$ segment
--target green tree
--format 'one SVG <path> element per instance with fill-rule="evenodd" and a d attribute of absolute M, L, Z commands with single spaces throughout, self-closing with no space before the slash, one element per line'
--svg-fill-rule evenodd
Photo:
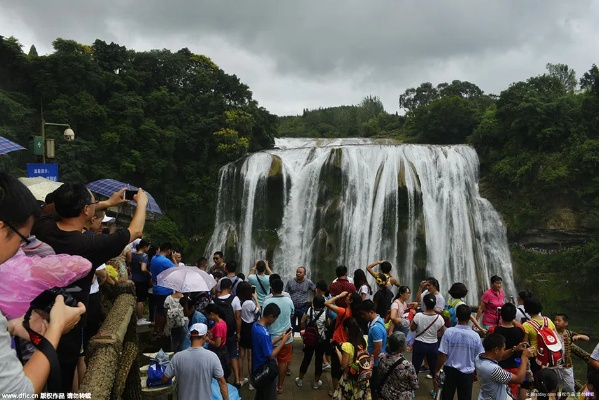
<path fill-rule="evenodd" d="M 561 83 L 564 91 L 570 93 L 574 93 L 577 85 L 576 74 L 574 70 L 570 68 L 565 64 L 555 64 L 547 63 L 546 68 L 550 76 L 558 79 Z"/>

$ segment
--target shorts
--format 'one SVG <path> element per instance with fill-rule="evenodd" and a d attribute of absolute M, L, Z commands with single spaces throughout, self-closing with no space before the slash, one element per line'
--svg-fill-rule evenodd
<path fill-rule="evenodd" d="M 239 358 L 239 350 L 237 342 L 237 337 L 236 335 L 232 335 L 227 337 L 225 346 L 226 346 L 229 355 L 229 359 L 235 359 Z"/>
<path fill-rule="evenodd" d="M 142 283 L 135 282 L 136 296 L 137 303 L 138 302 L 145 302 L 148 297 L 148 283 L 146 282 L 140 282 Z"/>
<path fill-rule="evenodd" d="M 252 328 L 254 323 L 248 323 L 244 321 L 242 321 L 241 328 L 241 335 L 239 343 L 240 346 L 246 349 L 252 349 Z"/>
<path fill-rule="evenodd" d="M 287 363 L 291 362 L 292 358 L 292 356 L 293 342 L 286 344 L 282 347 L 277 356 L 277 362 L 280 363 Z"/>
<path fill-rule="evenodd" d="M 164 316 L 166 315 L 166 311 L 164 307 L 164 303 L 168 295 L 159 295 L 153 294 L 154 299 L 155 303 L 155 314 L 158 315 Z"/>

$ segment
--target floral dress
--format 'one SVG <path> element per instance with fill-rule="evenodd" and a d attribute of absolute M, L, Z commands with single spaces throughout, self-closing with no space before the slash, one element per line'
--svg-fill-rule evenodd
<path fill-rule="evenodd" d="M 404 359 L 404 361 L 395 367 L 385 382 L 381 382 L 381 399 L 408 400 L 412 400 L 412 392 L 419 388 L 418 376 L 413 365 L 410 361 Z M 401 353 L 393 354 L 381 354 L 379 361 L 379 373 L 381 378 L 385 376 L 389 370 L 401 357 Z"/>
<path fill-rule="evenodd" d="M 339 382 L 339 386 L 335 391 L 333 395 L 333 400 L 372 400 L 369 380 L 361 384 L 348 376 L 349 366 L 344 371 L 344 372 Z M 352 362 L 354 355 L 354 346 L 348 342 L 342 344 L 341 350 L 349 355 L 350 363 Z"/>

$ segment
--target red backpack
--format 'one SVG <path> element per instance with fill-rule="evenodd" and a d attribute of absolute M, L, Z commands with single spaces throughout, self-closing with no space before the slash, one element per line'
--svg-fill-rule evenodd
<path fill-rule="evenodd" d="M 558 338 L 555 331 L 549 327 L 548 321 L 547 317 L 543 317 L 543 323 L 542 327 L 537 321 L 531 319 L 525 322 L 531 325 L 537 331 L 537 354 L 535 358 L 537 364 L 542 367 L 551 367 L 559 365 L 563 362 L 562 357 L 562 346 L 561 342 Z"/>

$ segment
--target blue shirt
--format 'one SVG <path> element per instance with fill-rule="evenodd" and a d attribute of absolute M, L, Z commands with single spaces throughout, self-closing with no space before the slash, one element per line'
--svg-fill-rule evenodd
<path fill-rule="evenodd" d="M 153 282 L 153 294 L 156 295 L 166 296 L 175 292 L 170 289 L 159 286 L 156 284 L 158 275 L 165 270 L 175 267 L 175 266 L 169 259 L 164 256 L 160 254 L 156 254 L 151 261 L 151 270 Z"/>
<path fill-rule="evenodd" d="M 272 339 L 267 330 L 264 326 L 257 322 L 252 325 L 252 370 L 255 371 L 262 365 L 268 361 L 273 351 Z"/>
<path fill-rule="evenodd" d="M 386 333 L 385 325 L 383 319 L 378 315 L 377 318 L 370 322 L 368 326 L 369 327 L 368 336 L 368 352 L 373 355 L 375 342 L 382 342 L 382 346 L 380 353 L 385 353 L 386 351 L 387 331 Z M 378 356 L 374 360 L 375 366 L 378 366 L 379 360 Z"/>
<path fill-rule="evenodd" d="M 473 373 L 475 369 L 475 360 L 478 355 L 484 353 L 484 349 L 479 335 L 468 326 L 462 325 L 457 325 L 447 329 L 442 337 L 439 352 L 445 354 L 447 358 L 444 365 L 454 368 L 465 374 Z"/>
<path fill-rule="evenodd" d="M 294 313 L 294 306 L 291 298 L 281 295 L 279 296 L 274 296 L 264 301 L 264 307 L 261 309 L 264 310 L 268 304 L 275 303 L 280 309 L 280 314 L 276 321 L 270 325 L 267 329 L 272 338 L 276 338 L 280 336 L 291 327 L 291 317 Z M 293 343 L 293 336 L 292 334 L 286 344 Z"/>
<path fill-rule="evenodd" d="M 191 344 L 189 328 L 190 327 L 194 325 L 192 324 L 199 323 L 207 324 L 207 319 L 201 312 L 197 311 L 195 311 L 191 318 L 191 320 L 188 324 L 187 328 L 187 332 L 185 338 L 182 349 L 184 350 L 190 347 L 192 345 Z"/>
<path fill-rule="evenodd" d="M 270 286 L 269 277 L 265 275 L 252 274 L 247 277 L 248 282 L 252 285 L 256 287 L 256 293 L 258 298 L 258 302 L 262 309 L 265 298 L 270 292 Z"/>

